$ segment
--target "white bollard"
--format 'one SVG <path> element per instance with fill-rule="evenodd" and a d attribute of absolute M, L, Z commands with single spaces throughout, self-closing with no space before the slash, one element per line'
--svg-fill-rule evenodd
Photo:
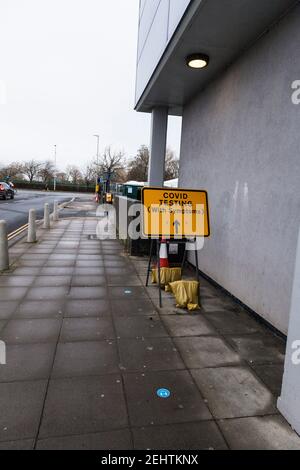
<path fill-rule="evenodd" d="M 9 258 L 8 247 L 7 232 L 7 228 L 6 221 L 2 220 L 0 222 L 0 271 L 4 271 L 8 269 L 9 269 Z"/>
<path fill-rule="evenodd" d="M 44 219 L 43 228 L 46 229 L 50 229 L 50 213 L 49 204 L 47 203 L 45 203 L 44 208 Z"/>
<path fill-rule="evenodd" d="M 34 209 L 30 209 L 29 213 L 28 224 L 28 229 L 27 242 L 30 243 L 36 243 L 37 239 L 36 238 L 36 210 Z"/>
<path fill-rule="evenodd" d="M 59 220 L 59 216 L 58 203 L 56 200 L 54 203 L 53 217 L 53 221 L 57 221 Z"/>

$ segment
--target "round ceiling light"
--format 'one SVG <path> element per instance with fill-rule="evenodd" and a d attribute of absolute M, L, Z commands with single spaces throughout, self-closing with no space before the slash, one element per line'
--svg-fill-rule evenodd
<path fill-rule="evenodd" d="M 193 54 L 188 56 L 186 60 L 187 65 L 191 68 L 198 69 L 205 68 L 209 63 L 209 56 L 205 54 L 204 54 L 196 53 L 198 54 Z"/>

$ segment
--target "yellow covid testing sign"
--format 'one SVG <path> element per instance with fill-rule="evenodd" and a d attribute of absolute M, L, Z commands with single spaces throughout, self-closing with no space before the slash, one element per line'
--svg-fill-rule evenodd
<path fill-rule="evenodd" d="M 142 220 L 144 236 L 149 237 L 183 238 L 200 237 L 206 237 L 210 236 L 210 226 L 209 217 L 208 196 L 206 191 L 198 190 L 172 189 L 158 188 L 144 188 L 142 192 L 143 215 Z"/>

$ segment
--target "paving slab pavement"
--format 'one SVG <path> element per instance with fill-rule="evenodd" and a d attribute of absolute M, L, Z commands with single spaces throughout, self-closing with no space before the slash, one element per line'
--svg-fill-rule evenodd
<path fill-rule="evenodd" d="M 0 276 L 0 340 L 5 341 L 7 349 L 7 364 L 0 367 L 0 449 L 93 449 L 102 450 L 129 449 L 300 449 L 300 439 L 280 415 L 276 407 L 283 367 L 284 341 L 254 319 L 229 297 L 206 280 L 201 278 L 201 310 L 191 314 L 176 308 L 172 294 L 163 293 L 163 308 L 159 310 L 157 286 L 144 287 L 147 259 L 126 256 L 118 240 L 101 241 L 93 239 L 98 221 L 91 203 L 87 200 L 89 216 L 59 220 L 50 231 L 38 229 L 39 242 L 33 245 L 20 241 L 11 250 L 12 265 L 10 270 Z M 158 398 L 157 391 L 160 387 L 170 389 L 169 399 Z M 84 214 L 85 202 L 79 201 L 74 210 Z"/>

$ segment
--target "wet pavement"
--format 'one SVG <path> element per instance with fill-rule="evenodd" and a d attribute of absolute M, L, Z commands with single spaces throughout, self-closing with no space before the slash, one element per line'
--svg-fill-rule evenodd
<path fill-rule="evenodd" d="M 172 294 L 163 293 L 163 308 L 159 310 L 157 286 L 144 287 L 148 260 L 128 257 L 118 240 L 101 241 L 93 239 L 98 221 L 91 207 L 83 209 L 90 213 L 88 217 L 60 219 L 49 232 L 39 229 L 39 242 L 33 246 L 21 241 L 11 249 L 12 269 L 0 277 L 0 338 L 7 345 L 7 364 L 0 367 L 0 449 L 208 449 L 300 449 L 300 440 L 276 409 L 276 400 L 280 393 L 285 347 L 284 341 L 254 319 L 222 291 L 201 278 L 201 310 L 190 314 L 176 308 Z M 170 398 L 160 398 L 156 392 L 161 388 L 169 390 Z"/>

